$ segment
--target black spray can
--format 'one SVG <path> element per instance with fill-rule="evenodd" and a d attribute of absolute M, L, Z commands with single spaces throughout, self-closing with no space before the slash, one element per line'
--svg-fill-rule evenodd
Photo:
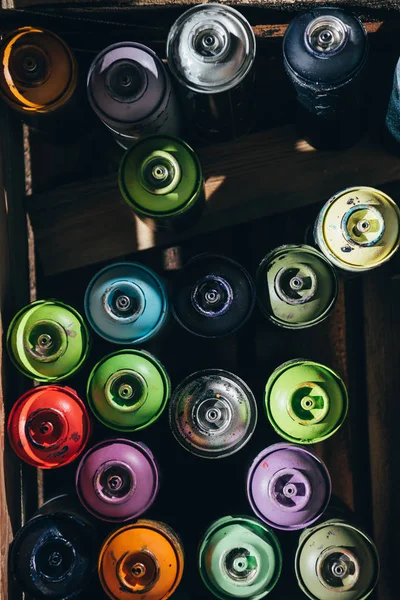
<path fill-rule="evenodd" d="M 341 9 L 324 7 L 297 16 L 288 27 L 283 42 L 283 53 L 285 69 L 296 91 L 297 97 L 297 121 L 300 134 L 315 148 L 331 150 L 349 147 L 360 138 L 366 127 L 366 104 L 363 89 L 366 59 L 368 54 L 368 40 L 365 28 L 357 17 Z"/>

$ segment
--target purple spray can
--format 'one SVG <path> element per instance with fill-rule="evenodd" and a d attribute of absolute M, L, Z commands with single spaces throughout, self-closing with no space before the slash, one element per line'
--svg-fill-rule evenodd
<path fill-rule="evenodd" d="M 110 522 L 120 523 L 136 518 L 147 510 L 153 503 L 157 494 L 159 485 L 159 477 L 157 465 L 151 452 L 144 444 L 124 439 L 117 438 L 103 441 L 94 446 L 83 456 L 78 467 L 76 477 L 76 486 L 79 499 L 87 510 L 98 518 Z"/>
<path fill-rule="evenodd" d="M 249 470 L 247 480 L 247 493 L 251 507 L 257 516 L 272 527 L 284 530 L 295 530 L 307 527 L 318 519 L 327 507 L 331 494 L 331 480 L 327 469 L 323 462 L 308 449 L 291 444 L 279 443 L 270 446 L 263 450 L 254 460 Z"/>

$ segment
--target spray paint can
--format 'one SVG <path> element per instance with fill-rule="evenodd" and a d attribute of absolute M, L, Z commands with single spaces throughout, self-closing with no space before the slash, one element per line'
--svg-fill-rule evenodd
<path fill-rule="evenodd" d="M 96 364 L 89 377 L 87 388 L 87 394 L 89 406 L 98 420 L 108 427 L 120 431 L 131 432 L 145 428 L 154 422 L 161 414 L 164 409 L 170 394 L 171 389 L 169 377 L 165 369 L 157 359 L 147 352 L 138 350 L 124 350 L 106 356 Z"/>
<path fill-rule="evenodd" d="M 165 600 L 173 594 L 181 581 L 184 565 L 183 547 L 176 533 L 166 524 L 150 520 L 139 520 L 112 533 L 105 541 L 101 549 L 98 565 L 98 571 L 101 584 L 107 595 L 113 600 L 129 600 L 133 594 L 144 597 L 148 600 Z"/>
<path fill-rule="evenodd" d="M 272 527 L 284 530 L 295 530 L 307 527 L 320 518 L 327 506 L 331 495 L 331 483 L 328 471 L 323 462 L 313 453 L 307 449 L 302 447 L 284 443 L 279 443 L 268 447 L 255 458 L 249 470 L 247 480 L 247 493 L 251 507 L 257 516 Z"/>
<path fill-rule="evenodd" d="M 56 382 L 71 376 L 81 367 L 88 355 L 90 344 L 89 332 L 81 316 L 74 308 L 56 300 L 40 300 L 24 307 L 15 315 L 7 331 L 7 346 L 10 357 L 17 369 L 27 377 L 43 382 Z"/>
<path fill-rule="evenodd" d="M 19 113 L 25 122 L 35 128 L 50 131 L 64 129 L 71 126 L 72 119 L 79 117 L 77 95 L 78 75 L 77 65 L 74 56 L 64 41 L 52 32 L 36 27 L 23 27 L 4 35 L 0 45 L 0 59 L 2 67 L 0 71 L 0 95 L 11 108 Z M 79 108 L 82 113 L 82 105 Z"/>
<path fill-rule="evenodd" d="M 179 112 L 174 92 L 169 77 L 161 60 L 150 48 L 136 42 L 122 42 L 107 47 L 96 56 L 88 72 L 87 87 L 89 101 L 94 111 L 99 118 L 109 129 L 120 146 L 126 149 L 141 137 L 151 134 L 160 134 L 179 135 L 181 126 Z"/>
<path fill-rule="evenodd" d="M 314 226 L 314 234 L 315 242 L 326 257 L 333 265 L 342 270 L 356 273 L 370 270 L 380 266 L 389 260 L 396 252 L 400 243 L 400 211 L 397 205 L 388 195 L 374 188 L 361 186 L 342 190 L 333 196 L 321 209 Z"/>
<path fill-rule="evenodd" d="M 263 312 L 272 323 L 288 329 L 303 329 L 318 324 L 329 316 L 336 300 L 338 291 L 338 285 L 336 273 L 326 258 L 318 251 L 308 245 L 285 245 L 275 249 L 265 256 L 258 267 L 256 282 L 259 305 Z"/>
<path fill-rule="evenodd" d="M 220 337 L 234 333 L 247 321 L 253 310 L 255 302 L 255 286 L 250 276 L 244 268 L 236 262 L 226 257 L 212 254 L 201 254 L 191 259 L 186 265 L 177 280 L 172 300 L 173 306 L 173 313 L 177 321 L 190 332 L 199 336 L 211 338 Z"/>
<path fill-rule="evenodd" d="M 173 25 L 168 36 L 167 45 L 167 56 L 170 69 L 180 85 L 180 92 L 191 128 L 196 137 L 207 142 L 221 142 L 236 138 L 249 132 L 254 123 L 254 63 L 256 51 L 255 36 L 248 21 L 236 10 L 230 7 L 212 3 L 199 5 L 184 12 Z"/>
<path fill-rule="evenodd" d="M 40 600 L 66 600 L 84 593 L 89 594 L 89 586 L 92 592 L 95 584 L 96 562 L 99 542 L 95 527 L 88 520 L 73 513 L 65 512 L 56 512 L 37 515 L 27 522 L 17 533 L 10 547 L 9 556 L 9 569 L 20 588 L 28 597 Z"/>
<path fill-rule="evenodd" d="M 193 373 L 179 384 L 172 395 L 169 406 L 169 416 L 171 429 L 177 441 L 187 450 L 197 456 L 205 458 L 222 458 L 237 452 L 248 442 L 254 431 L 257 420 L 257 405 L 253 394 L 245 382 L 235 375 L 227 371 L 216 369 L 208 369 Z"/>
<path fill-rule="evenodd" d="M 282 437 L 290 442 L 305 444 L 312 444 L 320 442 L 332 436 L 342 424 L 347 414 L 348 406 L 348 399 L 346 387 L 340 377 L 331 369 L 321 364 L 308 360 L 297 359 L 284 363 L 275 370 L 267 381 L 265 392 L 265 404 L 268 418 L 275 431 Z"/>
<path fill-rule="evenodd" d="M 81 460 L 76 473 L 76 485 L 78 496 L 84 507 L 92 514 L 98 518 L 109 522 L 122 522 L 135 519 L 149 509 L 156 497 L 159 485 L 159 477 L 158 470 L 154 457 L 148 448 L 143 444 L 125 439 L 114 439 L 100 442 L 88 451 Z"/>
<path fill-rule="evenodd" d="M 75 391 L 67 387 L 63 387 L 48 385 L 31 389 L 21 396 L 13 406 L 9 416 L 7 430 L 10 443 L 13 449 L 20 459 L 37 468 L 50 469 L 64 466 L 76 459 L 83 451 L 88 441 L 91 430 L 89 417 L 86 407 Z"/>
<path fill-rule="evenodd" d="M 217 520 L 209 527 L 200 543 L 198 555 L 198 563 L 201 577 L 205 585 L 214 596 L 223 600 L 231 598 L 250 598 L 254 600 L 259 600 L 269 593 L 275 586 L 280 576 L 282 567 L 282 556 L 279 542 L 272 530 L 260 521 L 251 517 L 227 516 Z"/>
<path fill-rule="evenodd" d="M 390 149 L 398 153 L 400 149 L 400 58 L 395 67 L 392 90 L 390 97 L 385 120 L 385 137 L 389 143 Z"/>
<path fill-rule="evenodd" d="M 298 583 L 303 592 L 313 600 L 365 600 L 373 591 L 377 583 L 379 571 L 379 560 L 376 547 L 371 539 L 361 530 L 343 520 L 333 519 L 318 524 L 311 529 L 307 529 L 301 534 L 295 558 L 295 567 Z"/>
<path fill-rule="evenodd" d="M 154 271 L 138 263 L 127 262 L 113 264 L 99 271 L 90 282 L 86 291 L 84 304 L 86 316 L 91 326 L 97 334 L 110 342 L 118 344 L 140 344 L 148 340 L 157 334 L 166 322 L 168 314 L 168 300 L 164 285 Z"/>
<path fill-rule="evenodd" d="M 119 187 L 122 195 L 128 204 L 137 215 L 154 229 L 177 231 L 182 231 L 195 222 L 200 216 L 205 204 L 202 170 L 198 157 L 190 146 L 181 140 L 168 136 L 157 136 L 146 137 L 127 150 L 120 165 L 119 174 Z"/>
<path fill-rule="evenodd" d="M 312 146 L 322 149 L 337 149 L 351 146 L 360 138 L 366 127 L 364 83 L 365 68 L 368 51 L 368 38 L 364 27 L 357 17 L 340 8 L 322 7 L 300 15 L 293 19 L 286 32 L 283 42 L 283 55 L 285 69 L 297 94 L 298 126 L 301 134 Z"/>

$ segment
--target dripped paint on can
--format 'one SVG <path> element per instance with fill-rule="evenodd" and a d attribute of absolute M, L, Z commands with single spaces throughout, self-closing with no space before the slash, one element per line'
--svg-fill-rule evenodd
<path fill-rule="evenodd" d="M 75 391 L 69 388 L 49 385 L 31 389 L 21 396 L 13 406 L 9 416 L 7 430 L 10 443 L 13 449 L 20 459 L 37 468 L 46 469 L 61 467 L 70 463 L 82 453 L 89 439 L 91 428 L 88 412 L 83 402 L 78 396 Z"/>
<path fill-rule="evenodd" d="M 244 268 L 236 262 L 226 257 L 212 254 L 201 254 L 191 259 L 186 265 L 177 280 L 173 296 L 173 312 L 176 319 L 182 326 L 190 332 L 199 336 L 212 338 L 231 334 L 237 331 L 249 318 L 253 310 L 255 302 L 255 286 L 250 276 Z"/>
<path fill-rule="evenodd" d="M 147 137 L 138 142 L 127 151 L 122 160 L 119 171 L 119 187 L 122 195 L 128 204 L 140 218 L 155 228 L 176 231 L 183 230 L 192 224 L 200 217 L 204 204 L 203 176 L 199 159 L 191 147 L 183 141 L 173 137 L 156 135 Z"/>
<path fill-rule="evenodd" d="M 271 526 L 283 530 L 295 530 L 307 527 L 320 518 L 327 506 L 331 495 L 331 483 L 328 471 L 324 464 L 316 455 L 305 448 L 289 444 L 282 443 L 271 446 L 262 451 L 254 460 L 249 470 L 247 480 L 247 492 L 250 504 L 257 517 L 261 519 Z"/>
<path fill-rule="evenodd" d="M 348 406 L 348 399 L 346 387 L 340 377 L 331 369 L 326 366 L 309 360 L 296 359 L 284 363 L 273 372 L 266 385 L 265 392 L 265 404 L 268 418 L 275 431 L 282 437 L 291 442 L 306 444 L 318 443 L 332 436 L 342 424 L 347 414 Z"/>
<path fill-rule="evenodd" d="M 96 517 L 109 522 L 122 522 L 135 519 L 149 509 L 156 497 L 159 485 L 158 469 L 154 457 L 148 448 L 143 444 L 125 439 L 114 439 L 100 442 L 88 451 L 81 460 L 76 473 L 76 485 L 78 496 L 84 507 Z"/>
<path fill-rule="evenodd" d="M 136 431 L 149 426 L 160 416 L 165 407 L 171 391 L 169 376 L 160 362 L 150 354 L 144 351 L 134 350 L 125 350 L 108 355 L 96 364 L 89 377 L 87 388 L 87 394 L 89 406 L 98 420 L 108 427 L 120 431 Z"/>
<path fill-rule="evenodd" d="M 141 137 L 154 133 L 178 135 L 181 127 L 179 110 L 169 76 L 161 60 L 150 48 L 136 42 L 120 42 L 106 48 L 96 56 L 89 70 L 87 82 L 87 88 L 89 101 L 94 111 L 100 119 L 111 131 L 117 142 L 124 148 L 128 148 Z"/>
<path fill-rule="evenodd" d="M 215 521 L 206 532 L 199 547 L 198 563 L 201 577 L 205 585 L 214 596 L 223 600 L 231 598 L 248 598 L 252 600 L 259 600 L 269 593 L 277 583 L 282 569 L 282 561 L 280 545 L 274 533 L 262 522 L 254 518 L 237 516 L 228 516 Z"/>
<path fill-rule="evenodd" d="M 385 122 L 386 130 L 391 137 L 391 145 L 398 153 L 400 141 L 400 58 L 396 65 L 394 73 L 392 90 L 387 110 Z"/>
<path fill-rule="evenodd" d="M 254 431 L 257 420 L 257 405 L 253 394 L 245 382 L 235 375 L 227 371 L 215 369 L 209 369 L 194 373 L 181 382 L 175 390 L 171 398 L 169 406 L 169 415 L 171 429 L 177 441 L 187 450 L 193 454 L 205 458 L 222 458 L 237 452 L 248 442 Z"/>
<path fill-rule="evenodd" d="M 373 591 L 377 582 L 379 571 L 379 560 L 376 548 L 373 542 L 363 531 L 344 521 L 332 519 L 321 523 L 310 529 L 305 530 L 301 535 L 295 558 L 295 567 L 298 583 L 303 592 L 313 600 L 365 600 Z"/>
<path fill-rule="evenodd" d="M 9 568 L 20 589 L 30 597 L 39 600 L 66 600 L 82 593 L 90 594 L 89 590 L 95 582 L 96 565 L 98 542 L 96 529 L 86 521 L 73 514 L 64 512 L 34 516 L 24 527 L 18 531 L 11 545 L 9 555 Z"/>
<path fill-rule="evenodd" d="M 366 61 L 368 54 L 368 37 L 362 22 L 354 15 L 340 8 L 323 7 L 298 15 L 290 24 L 283 39 L 283 50 L 284 66 L 297 95 L 298 114 L 297 121 L 301 135 L 313 146 L 322 149 L 338 149 L 351 146 L 358 140 L 366 129 L 367 121 L 366 117 L 365 86 Z"/>
<path fill-rule="evenodd" d="M 168 315 L 168 300 L 164 285 L 158 276 L 150 269 L 138 263 L 115 263 L 99 271 L 89 283 L 85 296 L 85 313 L 91 326 L 97 334 L 110 342 L 120 344 L 137 344 L 145 342 L 157 334 L 165 323 Z"/>
<path fill-rule="evenodd" d="M 89 332 L 80 314 L 70 306 L 55 300 L 40 300 L 24 307 L 14 317 L 7 331 L 7 346 L 10 357 L 17 368 L 26 376 L 42 382 L 56 382 L 71 376 L 81 367 L 89 352 Z"/>
<path fill-rule="evenodd" d="M 98 569 L 100 581 L 105 592 L 113 600 L 129 600 L 134 595 L 151 600 L 165 600 L 171 596 L 178 586 L 182 577 L 184 565 L 183 547 L 175 532 L 168 526 L 160 522 L 148 520 L 140 520 L 135 523 L 119 529 L 111 534 L 104 543 L 99 556 Z"/>
<path fill-rule="evenodd" d="M 379 190 L 370 187 L 360 186 L 343 190 L 334 195 L 324 206 L 320 212 L 314 226 L 314 235 L 316 244 L 331 263 L 338 268 L 345 271 L 356 272 L 366 271 L 378 267 L 389 260 L 396 252 L 400 243 L 400 210 L 394 201 L 387 195 Z"/>
<path fill-rule="evenodd" d="M 197 137 L 206 141 L 226 141 L 248 133 L 254 122 L 254 63 L 256 51 L 256 42 L 252 28 L 243 15 L 233 8 L 212 3 L 199 5 L 184 12 L 173 25 L 168 36 L 167 45 L 167 56 L 170 69 L 180 85 L 179 89 L 191 129 Z"/>
<path fill-rule="evenodd" d="M 288 329 L 302 329 L 318 324 L 328 317 L 334 305 L 338 291 L 338 285 L 336 273 L 326 258 L 318 251 L 308 245 L 285 245 L 277 248 L 265 256 L 258 269 L 257 276 L 257 293 L 260 306 L 266 316 L 275 324 Z"/>

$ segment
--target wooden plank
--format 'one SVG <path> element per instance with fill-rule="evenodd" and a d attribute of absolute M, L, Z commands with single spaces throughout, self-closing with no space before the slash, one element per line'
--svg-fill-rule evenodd
<path fill-rule="evenodd" d="M 341 188 L 359 183 L 366 185 L 380 185 L 400 178 L 400 161 L 368 137 L 352 148 L 343 152 L 317 152 L 303 141 L 298 140 L 291 126 L 251 135 L 239 142 L 199 150 L 205 176 L 207 204 L 204 215 L 197 225 L 180 236 L 156 234 L 146 227 L 147 235 L 137 236 L 137 220 L 120 195 L 115 174 L 93 180 L 66 185 L 47 193 L 37 194 L 27 199 L 27 205 L 32 222 L 41 265 L 47 275 L 84 266 L 157 245 L 173 244 L 184 238 L 313 203 L 324 201 Z"/>

